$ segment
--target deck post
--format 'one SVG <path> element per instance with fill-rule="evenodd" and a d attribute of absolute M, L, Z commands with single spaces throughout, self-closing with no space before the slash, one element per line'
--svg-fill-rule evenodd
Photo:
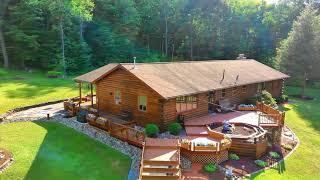
<path fill-rule="evenodd" d="M 82 86 L 81 88 L 82 85 L 80 81 L 79 84 L 79 108 L 82 100 L 82 96 L 81 93 L 82 95 L 81 90 Z"/>
<path fill-rule="evenodd" d="M 93 109 L 93 87 L 92 83 L 90 83 L 91 97 L 91 106 Z"/>

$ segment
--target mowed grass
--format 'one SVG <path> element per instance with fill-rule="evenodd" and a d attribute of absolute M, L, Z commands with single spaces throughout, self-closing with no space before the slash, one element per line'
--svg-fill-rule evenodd
<path fill-rule="evenodd" d="M 52 122 L 35 123 L 31 122 L 23 122 L 19 123 L 4 124 L 0 125 L 0 147 L 10 150 L 13 154 L 15 160 L 13 164 L 0 175 L 0 180 L 13 180 L 28 179 L 32 180 L 39 179 L 53 180 L 88 179 L 104 179 L 121 180 L 126 179 L 130 166 L 130 158 L 113 149 L 78 132 L 72 129 L 60 124 Z"/>
<path fill-rule="evenodd" d="M 320 153 L 320 89 L 307 89 L 307 95 L 317 98 L 315 100 L 309 101 L 300 100 L 296 99 L 292 99 L 294 103 L 286 106 L 287 110 L 286 115 L 286 123 L 296 134 L 300 140 L 300 145 L 296 151 L 283 163 L 284 171 L 281 173 L 276 169 L 269 170 L 258 174 L 252 177 L 252 179 L 303 179 L 307 180 L 312 179 L 320 179 L 320 159 L 319 161 Z M 299 94 L 300 88 L 290 87 L 288 89 L 288 94 Z"/>
<path fill-rule="evenodd" d="M 11 71 L 0 69 L 0 114 L 4 113 L 9 110 L 14 108 L 26 106 L 45 102 L 63 99 L 78 96 L 78 89 L 77 85 L 71 78 L 65 79 L 59 78 L 57 79 L 47 78 L 44 73 L 30 73 L 18 71 Z"/>

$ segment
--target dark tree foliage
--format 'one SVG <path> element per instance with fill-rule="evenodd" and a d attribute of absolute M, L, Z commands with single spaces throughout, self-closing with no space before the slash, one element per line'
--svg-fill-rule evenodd
<path fill-rule="evenodd" d="M 308 3 L 303 0 L 285 0 L 275 4 L 268 4 L 264 1 L 257 0 L 125 0 L 19 0 L 4 0 L 10 3 L 3 3 L 1 9 L 5 9 L 0 17 L 0 30 L 4 36 L 1 50 L 8 53 L 9 66 L 13 68 L 35 68 L 45 70 L 65 71 L 69 75 L 82 73 L 112 62 L 132 62 L 133 57 L 137 57 L 138 62 L 219 59 L 235 59 L 239 53 L 245 53 L 247 57 L 256 59 L 271 66 L 275 65 L 275 54 L 280 41 L 286 38 L 288 33 L 291 29 L 292 23 Z M 1 52 L 1 65 L 6 57 Z"/>

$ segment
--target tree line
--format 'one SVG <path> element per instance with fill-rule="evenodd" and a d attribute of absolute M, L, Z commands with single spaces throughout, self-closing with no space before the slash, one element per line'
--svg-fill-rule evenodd
<path fill-rule="evenodd" d="M 247 57 L 252 58 L 271 66 L 276 66 L 280 64 L 276 59 L 277 47 L 280 47 L 282 40 L 287 38 L 293 23 L 305 7 L 310 4 L 309 0 L 281 0 L 275 4 L 269 4 L 264 0 L 130 0 L 0 0 L 0 37 L 1 59 L 2 66 L 13 68 L 28 69 L 32 68 L 61 71 L 69 75 L 82 73 L 112 62 L 132 62 L 133 57 L 137 57 L 138 62 L 194 60 L 219 59 L 235 59 L 239 53 L 244 53 Z"/>

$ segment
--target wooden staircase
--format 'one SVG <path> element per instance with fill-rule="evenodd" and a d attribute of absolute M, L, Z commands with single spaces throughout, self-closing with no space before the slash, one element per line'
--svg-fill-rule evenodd
<path fill-rule="evenodd" d="M 153 142 L 158 141 L 162 141 L 155 144 L 148 143 L 148 139 L 147 138 L 145 143 L 144 143 L 141 163 L 139 180 L 159 180 L 157 179 L 166 180 L 177 180 L 181 179 L 180 156 L 180 150 L 179 146 L 171 146 L 172 144 L 171 142 L 168 144 L 168 140 L 165 140 L 152 139 Z M 167 144 L 168 146 L 164 146 Z"/>

